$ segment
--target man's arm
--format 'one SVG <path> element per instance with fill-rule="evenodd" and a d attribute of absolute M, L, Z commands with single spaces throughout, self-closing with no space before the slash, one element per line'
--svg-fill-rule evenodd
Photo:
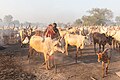
<path fill-rule="evenodd" d="M 56 28 L 57 32 L 56 30 L 57 33 L 56 33 L 59 37 L 60 35 L 59 30 L 57 29 Z"/>

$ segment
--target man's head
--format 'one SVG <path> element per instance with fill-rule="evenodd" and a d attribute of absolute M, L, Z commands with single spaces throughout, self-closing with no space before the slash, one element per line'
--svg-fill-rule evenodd
<path fill-rule="evenodd" d="M 49 24 L 49 26 L 54 26 L 51 24 Z"/>
<path fill-rule="evenodd" d="M 57 27 L 57 24 L 55 23 L 53 23 L 53 27 Z"/>

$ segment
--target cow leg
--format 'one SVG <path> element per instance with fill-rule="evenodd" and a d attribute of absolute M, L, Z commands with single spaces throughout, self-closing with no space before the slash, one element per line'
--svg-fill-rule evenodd
<path fill-rule="evenodd" d="M 45 52 L 44 54 L 44 57 L 46 65 L 46 70 L 49 70 L 49 54 L 48 56 Z"/>
<path fill-rule="evenodd" d="M 113 40 L 112 43 L 112 48 L 115 49 L 115 40 Z"/>
<path fill-rule="evenodd" d="M 80 49 L 80 53 L 82 57 L 82 49 Z"/>
<path fill-rule="evenodd" d="M 79 48 L 77 46 L 76 50 L 77 48 L 76 53 L 76 62 L 77 64 L 78 54 L 78 50 Z"/>
<path fill-rule="evenodd" d="M 104 79 L 104 72 L 105 68 L 105 64 L 102 60 L 102 76 Z"/>
<path fill-rule="evenodd" d="M 22 49 L 23 45 L 23 44 L 21 43 L 20 45 Z"/>
<path fill-rule="evenodd" d="M 99 44 L 99 53 L 101 50 L 101 44 Z"/>
<path fill-rule="evenodd" d="M 110 63 L 110 61 L 109 59 L 107 64 L 106 71 L 106 75 L 108 72 L 108 67 Z"/>
<path fill-rule="evenodd" d="M 55 67 L 55 64 L 54 55 L 52 55 L 49 57 L 49 61 L 48 68 L 51 69 L 53 67 Z"/>
<path fill-rule="evenodd" d="M 120 42 L 119 44 L 119 53 L 120 51 Z"/>
<path fill-rule="evenodd" d="M 48 54 L 44 53 L 44 61 L 43 65 L 46 64 L 46 71 L 48 69 L 47 64 L 47 55 Z"/>
<path fill-rule="evenodd" d="M 103 46 L 103 50 L 104 52 L 105 45 L 101 45 Z"/>
<path fill-rule="evenodd" d="M 116 40 L 116 48 L 118 48 L 118 42 Z"/>
<path fill-rule="evenodd" d="M 48 71 L 51 67 L 50 66 L 51 61 L 50 56 L 48 56 L 47 63 Z"/>
<path fill-rule="evenodd" d="M 113 48 L 116 49 L 116 41 L 114 40 Z"/>
<path fill-rule="evenodd" d="M 56 64 L 55 63 L 55 54 L 53 54 L 52 61 L 52 65 L 54 68 Z"/>
<path fill-rule="evenodd" d="M 117 41 L 115 41 L 115 48 L 117 48 Z"/>
<path fill-rule="evenodd" d="M 22 39 L 20 43 L 21 49 L 23 47 L 23 43 L 22 43 L 24 39 Z"/>
<path fill-rule="evenodd" d="M 66 43 L 65 47 L 66 55 L 68 55 L 68 44 Z"/>
<path fill-rule="evenodd" d="M 29 46 L 28 58 L 30 58 L 30 57 L 33 53 L 33 48 Z"/>
<path fill-rule="evenodd" d="M 44 62 L 46 62 L 46 70 L 49 70 L 49 66 L 48 68 L 49 64 L 49 60 L 48 59 Z"/>
<path fill-rule="evenodd" d="M 33 52 L 33 48 L 29 46 L 29 50 L 28 55 L 29 65 L 31 61 L 30 60 L 31 55 L 32 57 Z"/>
<path fill-rule="evenodd" d="M 94 49 L 96 55 L 96 43 L 94 43 Z"/>

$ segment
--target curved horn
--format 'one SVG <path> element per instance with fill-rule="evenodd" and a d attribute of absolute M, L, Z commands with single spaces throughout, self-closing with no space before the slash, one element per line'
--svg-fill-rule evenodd
<path fill-rule="evenodd" d="M 103 54 L 105 54 L 108 49 L 107 47 L 102 53 Z"/>
<path fill-rule="evenodd" d="M 107 29 L 106 35 L 109 36 L 110 36 L 110 34 L 108 30 Z"/>
<path fill-rule="evenodd" d="M 117 32 L 116 30 L 115 33 L 112 35 L 110 36 L 114 36 Z"/>

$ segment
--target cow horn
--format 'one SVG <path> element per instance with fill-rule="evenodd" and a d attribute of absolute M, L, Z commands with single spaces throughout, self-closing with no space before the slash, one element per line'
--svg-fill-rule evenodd
<path fill-rule="evenodd" d="M 114 36 L 117 32 L 116 30 L 115 33 L 112 35 L 110 36 Z"/>
<path fill-rule="evenodd" d="M 102 54 L 106 54 L 104 53 L 109 49 L 107 48 L 102 52 Z"/>
<path fill-rule="evenodd" d="M 83 35 L 85 35 L 85 31 L 83 27 Z"/>
<path fill-rule="evenodd" d="M 102 25 L 102 30 L 104 30 L 105 31 L 103 27 Z"/>
<path fill-rule="evenodd" d="M 110 36 L 109 32 L 107 30 L 106 35 L 109 36 Z"/>

